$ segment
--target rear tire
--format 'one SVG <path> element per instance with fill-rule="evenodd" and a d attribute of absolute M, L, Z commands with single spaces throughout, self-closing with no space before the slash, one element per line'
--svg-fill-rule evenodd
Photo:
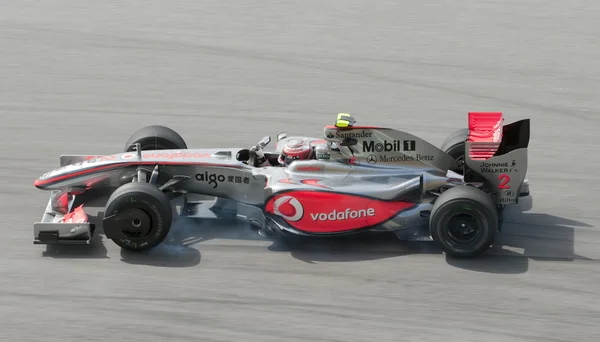
<path fill-rule="evenodd" d="M 134 144 L 139 143 L 141 144 L 141 150 L 168 150 L 187 149 L 187 145 L 183 138 L 176 132 L 168 127 L 157 125 L 144 127 L 133 133 L 125 145 L 125 152 L 130 152 L 134 151 Z"/>
<path fill-rule="evenodd" d="M 134 251 L 141 251 L 148 250 L 157 246 L 165 239 L 169 232 L 171 226 L 173 214 L 171 203 L 167 195 L 151 184 L 140 182 L 132 182 L 119 187 L 110 197 L 107 203 L 103 221 L 103 226 L 106 237 L 114 242 L 123 249 Z"/>
<path fill-rule="evenodd" d="M 493 244 L 499 225 L 499 220 L 496 206 L 491 198 L 485 193 L 477 188 L 465 186 L 452 188 L 442 193 L 433 206 L 430 218 L 430 232 L 433 240 L 447 255 L 455 257 L 466 258 L 476 257 L 483 253 Z"/>
<path fill-rule="evenodd" d="M 458 161 L 458 167 L 449 168 L 452 171 L 462 175 L 464 170 L 463 168 L 464 162 L 464 158 L 466 141 L 468 137 L 469 131 L 468 129 L 461 129 L 449 135 L 443 143 L 441 147 L 443 151 L 451 156 Z"/>

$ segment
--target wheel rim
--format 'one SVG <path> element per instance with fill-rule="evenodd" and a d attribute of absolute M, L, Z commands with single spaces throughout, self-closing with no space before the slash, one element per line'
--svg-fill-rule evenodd
<path fill-rule="evenodd" d="M 469 245 L 478 240 L 482 233 L 482 231 L 480 223 L 471 213 L 461 212 L 452 215 L 448 220 L 447 227 L 447 234 L 449 239 L 454 243 L 460 245 Z"/>
<path fill-rule="evenodd" d="M 121 230 L 122 234 L 127 238 L 134 239 L 138 239 L 143 238 L 150 234 L 152 227 L 152 220 L 149 214 L 143 210 L 139 209 L 134 209 L 129 212 L 126 219 L 124 221 Z"/>
<path fill-rule="evenodd" d="M 456 168 L 454 168 L 451 170 L 461 175 L 464 169 L 465 160 L 464 156 L 459 156 L 461 157 L 456 158 L 457 165 Z"/>

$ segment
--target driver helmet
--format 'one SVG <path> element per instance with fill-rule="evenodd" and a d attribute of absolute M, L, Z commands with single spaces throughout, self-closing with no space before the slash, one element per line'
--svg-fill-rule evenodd
<path fill-rule="evenodd" d="M 314 152 L 310 143 L 308 140 L 298 139 L 292 139 L 287 141 L 283 147 L 280 155 L 277 161 L 282 165 L 287 166 L 296 160 L 305 160 L 312 159 Z"/>

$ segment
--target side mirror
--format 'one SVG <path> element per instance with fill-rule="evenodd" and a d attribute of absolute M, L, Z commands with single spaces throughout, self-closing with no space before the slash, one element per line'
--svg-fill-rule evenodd
<path fill-rule="evenodd" d="M 243 149 L 239 151 L 238 151 L 236 155 L 236 160 L 241 162 L 248 161 L 250 157 L 250 150 L 248 149 Z"/>
<path fill-rule="evenodd" d="M 261 148 L 263 148 L 269 144 L 271 140 L 270 136 L 266 136 L 260 140 L 258 144 Z"/>
<path fill-rule="evenodd" d="M 278 133 L 277 134 L 277 141 L 279 141 L 287 137 L 287 133 L 285 132 L 280 132 Z"/>

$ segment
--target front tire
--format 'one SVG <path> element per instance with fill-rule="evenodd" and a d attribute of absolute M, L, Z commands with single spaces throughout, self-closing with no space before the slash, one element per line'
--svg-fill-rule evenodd
<path fill-rule="evenodd" d="M 490 197 L 478 188 L 463 186 L 449 189 L 441 194 L 433 206 L 430 218 L 430 232 L 433 240 L 447 255 L 455 257 L 468 258 L 479 256 L 491 246 L 495 239 L 499 224 L 498 212 L 496 206 Z"/>
<path fill-rule="evenodd" d="M 165 239 L 171 228 L 173 213 L 169 198 L 155 186 L 141 182 L 132 182 L 119 187 L 109 198 L 106 207 L 103 222 L 105 235 L 123 249 L 134 251 L 141 251 L 148 250 L 157 246 Z"/>
<path fill-rule="evenodd" d="M 187 149 L 187 145 L 183 138 L 175 131 L 167 127 L 158 125 L 144 127 L 133 133 L 126 143 L 124 148 L 125 152 L 130 152 L 134 151 L 134 144 L 140 143 L 142 151 L 151 150 L 170 150 Z"/>

